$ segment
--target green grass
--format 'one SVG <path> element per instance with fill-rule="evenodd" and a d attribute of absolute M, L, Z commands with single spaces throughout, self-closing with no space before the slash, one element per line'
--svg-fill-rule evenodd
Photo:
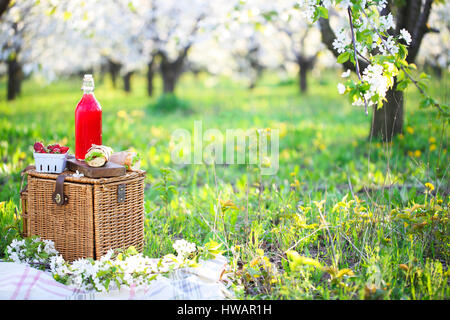
<path fill-rule="evenodd" d="M 299 95 L 295 81 L 282 81 L 272 75 L 266 75 L 252 92 L 230 79 L 212 79 L 206 75 L 184 75 L 177 89 L 177 98 L 146 97 L 144 78 L 134 78 L 132 94 L 112 89 L 108 78 L 97 82 L 96 95 L 103 108 L 103 143 L 119 150 L 134 147 L 143 157 L 142 166 L 147 171 L 145 199 L 145 254 L 155 258 L 171 252 L 174 239 L 183 238 L 201 245 L 212 239 L 222 242 L 229 260 L 231 282 L 238 297 L 253 299 L 445 299 L 449 297 L 448 146 L 448 132 L 434 110 L 418 108 L 419 94 L 412 88 L 406 95 L 405 133 L 390 144 L 367 140 L 371 117 L 365 117 L 363 109 L 352 106 L 337 91 L 339 72 L 330 71 L 319 79 L 311 78 L 307 95 Z M 36 140 L 68 144 L 74 151 L 74 109 L 81 96 L 80 79 L 68 79 L 49 85 L 35 79 L 24 82 L 22 96 L 12 102 L 5 101 L 5 81 L 0 82 L 0 151 L 1 251 L 20 230 L 20 204 L 21 170 L 33 162 L 31 147 Z M 179 127 L 192 132 L 195 120 L 202 120 L 203 132 L 210 128 L 219 130 L 261 128 L 280 129 L 280 168 L 275 176 L 263 176 L 257 166 L 237 165 L 173 165 L 170 156 L 170 134 Z M 447 103 L 445 78 L 429 85 L 435 98 Z M 179 105 L 170 112 L 160 112 L 167 106 Z M 430 191 L 424 183 L 432 183 L 436 190 Z M 161 93 L 161 83 L 157 78 L 156 91 Z"/>

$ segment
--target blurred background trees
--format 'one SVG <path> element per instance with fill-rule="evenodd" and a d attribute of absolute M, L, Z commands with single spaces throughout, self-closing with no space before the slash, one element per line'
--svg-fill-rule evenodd
<path fill-rule="evenodd" d="M 93 72 L 103 79 L 106 75 L 110 78 L 113 88 L 121 88 L 128 92 L 132 90 L 133 74 L 144 73 L 147 80 L 147 92 L 149 96 L 155 95 L 153 82 L 156 74 L 162 78 L 162 93 L 175 93 L 178 81 L 183 72 L 203 70 L 213 75 L 225 75 L 245 82 L 248 88 L 254 88 L 264 71 L 283 72 L 298 79 L 299 92 L 304 93 L 308 90 L 308 72 L 325 68 L 340 67 L 330 56 L 339 54 L 333 44 L 341 31 L 349 28 L 345 10 L 330 10 L 328 19 L 321 18 L 316 24 L 309 24 L 292 2 L 275 1 L 270 3 L 260 0 L 250 1 L 252 9 L 236 10 L 237 3 L 223 0 L 208 1 L 200 0 L 183 1 L 163 0 L 74 0 L 68 1 L 38 0 L 4 1 L 0 2 L 0 73 L 8 78 L 7 98 L 12 101 L 20 92 L 23 79 L 32 75 L 38 75 L 50 81 L 85 72 Z M 449 3 L 416 0 L 412 1 L 387 1 L 387 5 L 382 13 L 386 18 L 390 12 L 393 18 L 392 27 L 387 32 L 392 35 L 398 35 L 401 29 L 407 29 L 412 36 L 407 62 L 416 62 L 439 74 L 449 67 L 448 59 Z M 395 86 L 387 94 L 387 101 L 382 109 L 374 109 L 371 134 L 389 141 L 392 136 L 402 132 L 404 115 L 403 104 L 403 92 L 395 90 Z M 348 60 L 343 64 L 344 70 L 354 70 L 354 65 Z M 366 64 L 361 57 L 360 65 L 363 70 Z M 120 78 L 123 86 L 117 85 Z"/>

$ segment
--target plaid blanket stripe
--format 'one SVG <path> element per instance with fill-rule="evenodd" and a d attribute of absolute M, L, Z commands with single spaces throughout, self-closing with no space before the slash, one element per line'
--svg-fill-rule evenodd
<path fill-rule="evenodd" d="M 73 294 L 74 289 L 59 283 L 52 278 L 50 274 L 38 270 L 24 265 L 4 262 L 0 262 L 0 299 L 16 300 L 35 299 L 40 299 L 41 296 L 45 299 L 63 299 L 69 295 Z"/>

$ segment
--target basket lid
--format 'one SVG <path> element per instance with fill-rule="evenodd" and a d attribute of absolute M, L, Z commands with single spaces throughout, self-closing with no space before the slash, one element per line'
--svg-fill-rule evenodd
<path fill-rule="evenodd" d="M 67 175 L 65 181 L 71 182 L 91 184 L 104 184 L 117 182 L 124 181 L 147 175 L 146 172 L 142 170 L 136 171 L 127 171 L 126 174 L 120 176 L 112 177 L 93 178 L 87 177 L 77 177 L 75 172 L 66 169 L 66 170 L 59 174 L 37 172 L 33 166 L 30 168 L 27 167 L 27 169 L 25 172 L 34 177 L 39 178 L 47 179 L 56 180 L 59 175 L 63 174 Z"/>

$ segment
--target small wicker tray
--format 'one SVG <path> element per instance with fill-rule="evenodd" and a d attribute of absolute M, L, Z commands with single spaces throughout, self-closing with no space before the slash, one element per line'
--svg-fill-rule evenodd
<path fill-rule="evenodd" d="M 25 171 L 28 175 L 27 186 L 21 193 L 23 225 L 23 236 L 37 235 L 44 239 L 54 240 L 56 248 L 67 261 L 88 257 L 97 259 L 106 253 L 110 249 L 134 247 L 141 252 L 143 248 L 144 212 L 144 189 L 145 171 L 129 172 L 122 176 L 107 178 L 98 178 L 74 177 L 72 172 L 66 170 L 62 174 L 66 175 L 63 184 L 63 191 L 66 201 L 61 205 L 54 201 L 54 195 L 58 174 L 42 173 L 33 169 Z"/>

